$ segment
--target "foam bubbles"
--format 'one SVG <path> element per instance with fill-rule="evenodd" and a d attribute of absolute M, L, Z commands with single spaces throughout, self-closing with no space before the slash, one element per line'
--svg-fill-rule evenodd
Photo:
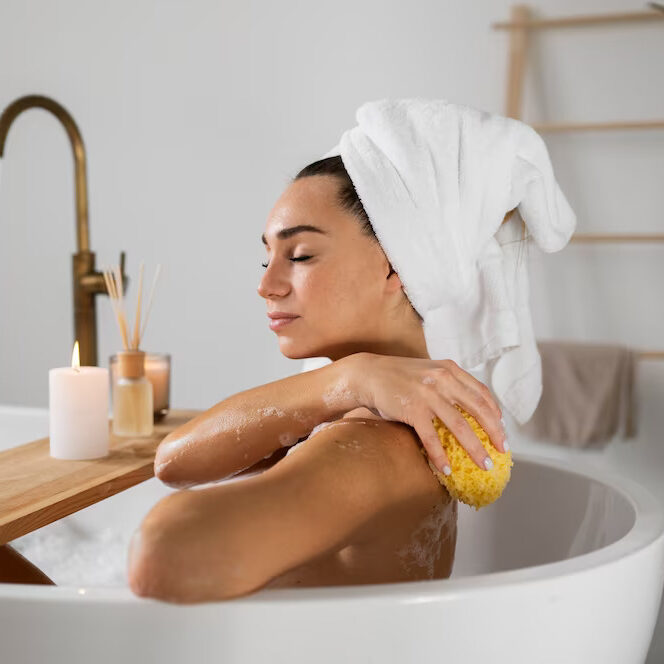
<path fill-rule="evenodd" d="M 308 417 L 304 415 L 304 413 L 296 409 L 293 413 L 293 417 L 300 422 L 306 422 L 310 419 Z"/>
<path fill-rule="evenodd" d="M 128 587 L 127 571 L 128 555 L 131 545 L 137 554 L 140 550 L 140 528 L 133 532 L 127 528 L 88 523 L 84 519 L 76 520 L 77 514 L 68 516 L 13 540 L 11 544 L 16 550 L 41 569 L 59 586 L 116 587 Z"/>
<path fill-rule="evenodd" d="M 425 376 L 422 380 L 421 382 L 424 384 L 435 384 L 436 382 L 435 378 L 434 378 L 431 376 Z"/>
<path fill-rule="evenodd" d="M 343 404 L 352 403 L 359 403 L 359 396 L 350 390 L 350 383 L 348 378 L 344 376 L 333 387 L 329 388 L 322 393 L 322 398 L 326 406 L 333 409 L 338 407 Z"/>
<path fill-rule="evenodd" d="M 277 407 L 273 406 L 268 406 L 263 408 L 259 409 L 259 413 L 266 417 L 271 415 L 275 415 L 279 417 L 285 417 L 285 412 Z"/>
<path fill-rule="evenodd" d="M 282 447 L 288 447 L 297 441 L 297 436 L 290 432 L 285 432 L 279 435 L 279 442 Z"/>
<path fill-rule="evenodd" d="M 434 578 L 434 567 L 436 562 L 442 554 L 444 545 L 450 538 L 453 531 L 449 528 L 443 532 L 447 523 L 453 523 L 449 520 L 453 515 L 454 501 L 446 503 L 439 503 L 420 523 L 418 527 L 414 530 L 408 543 L 396 551 L 398 555 L 402 569 L 408 573 L 412 572 L 415 568 L 424 569 L 428 578 Z"/>
<path fill-rule="evenodd" d="M 311 438 L 314 434 L 323 429 L 329 426 L 334 423 L 338 422 L 337 420 L 333 420 L 331 421 L 323 422 L 315 426 L 310 433 L 308 437 L 309 438 Z"/>
<path fill-rule="evenodd" d="M 336 440 L 335 443 L 339 448 L 344 449 L 350 449 L 357 450 L 361 448 L 361 444 L 360 441 L 353 439 L 341 440 Z"/>
<path fill-rule="evenodd" d="M 344 420 L 334 420 L 330 421 L 323 422 L 315 426 L 314 427 L 309 434 L 305 439 L 296 444 L 291 446 L 287 453 L 287 455 L 294 451 L 305 443 L 316 433 L 322 429 L 333 424 L 337 423 L 342 423 Z"/>

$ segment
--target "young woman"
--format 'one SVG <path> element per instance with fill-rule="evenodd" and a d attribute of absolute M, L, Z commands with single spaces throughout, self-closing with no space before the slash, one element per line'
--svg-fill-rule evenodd
<path fill-rule="evenodd" d="M 131 541 L 128 564 L 129 587 L 138 595 L 180 603 L 211 601 L 244 595 L 260 588 L 376 583 L 448 577 L 452 570 L 456 540 L 457 505 L 430 470 L 421 448 L 441 471 L 447 461 L 432 421 L 435 415 L 445 422 L 481 469 L 487 454 L 475 434 L 453 404 L 457 403 L 478 419 L 499 451 L 504 452 L 501 413 L 488 388 L 450 360 L 433 361 L 428 356 L 421 322 L 380 245 L 340 157 L 330 157 L 310 164 L 296 176 L 271 210 L 262 239 L 269 257 L 257 292 L 262 296 L 282 353 L 289 358 L 329 357 L 331 364 L 232 395 L 171 433 L 158 447 L 154 473 L 166 484 L 181 489 L 263 469 L 247 477 L 210 487 L 174 492 L 152 507 Z M 323 422 L 327 422 L 287 456 L 285 452 Z"/>

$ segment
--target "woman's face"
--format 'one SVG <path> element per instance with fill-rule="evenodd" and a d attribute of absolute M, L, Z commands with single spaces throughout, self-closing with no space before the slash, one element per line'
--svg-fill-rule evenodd
<path fill-rule="evenodd" d="M 268 313 L 280 311 L 299 316 L 272 331 L 278 336 L 281 353 L 292 359 L 307 357 L 328 357 L 334 360 L 349 354 L 389 344 L 402 330 L 404 323 L 402 285 L 396 272 L 389 276 L 390 265 L 381 247 L 360 231 L 360 222 L 354 215 L 341 209 L 335 199 L 339 184 L 333 176 L 308 176 L 297 180 L 288 186 L 269 214 L 263 237 L 267 254 L 265 271 L 257 290 L 266 301 Z M 302 225 L 313 226 L 321 231 L 290 232 Z"/>

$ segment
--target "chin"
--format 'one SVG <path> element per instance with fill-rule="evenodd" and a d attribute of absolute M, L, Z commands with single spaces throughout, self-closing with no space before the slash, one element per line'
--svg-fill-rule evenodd
<path fill-rule="evenodd" d="M 321 357 L 328 357 L 327 349 L 295 342 L 291 340 L 280 339 L 280 352 L 287 358 L 296 360 L 301 359 Z"/>
<path fill-rule="evenodd" d="M 318 357 L 318 355 L 305 351 L 298 352 L 298 351 L 290 349 L 281 349 L 282 355 L 290 359 L 296 360 L 300 359 L 304 359 L 312 357 Z"/>

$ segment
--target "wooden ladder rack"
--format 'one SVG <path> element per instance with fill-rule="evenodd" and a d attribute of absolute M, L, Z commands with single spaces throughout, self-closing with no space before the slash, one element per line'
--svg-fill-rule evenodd
<path fill-rule="evenodd" d="M 538 19 L 532 17 L 530 7 L 526 5 L 514 5 L 511 9 L 511 21 L 492 23 L 493 29 L 506 29 L 510 31 L 507 93 L 505 116 L 521 120 L 521 112 L 525 66 L 528 42 L 531 31 L 542 29 L 575 26 L 586 26 L 604 23 L 664 21 L 664 4 L 650 2 L 653 11 L 641 11 L 560 17 L 556 18 Z M 545 123 L 529 123 L 538 133 L 576 131 L 596 131 L 634 129 L 664 129 L 664 119 L 639 121 L 619 121 L 599 123 L 561 123 L 557 124 Z M 575 243 L 638 242 L 664 242 L 664 234 L 575 234 L 569 240 Z M 637 356 L 642 359 L 664 359 L 664 351 L 638 351 Z"/>

